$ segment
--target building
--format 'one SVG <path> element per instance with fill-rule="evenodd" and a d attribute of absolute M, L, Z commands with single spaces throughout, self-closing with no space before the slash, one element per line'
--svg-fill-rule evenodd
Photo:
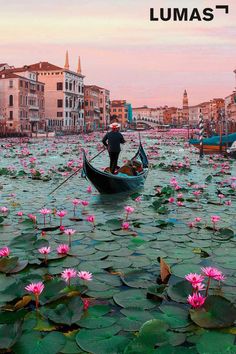
<path fill-rule="evenodd" d="M 110 123 L 110 91 L 106 89 L 96 85 L 86 85 L 85 96 L 85 117 L 86 119 L 86 114 L 88 119 L 94 119 L 91 117 L 89 118 L 90 114 L 92 114 L 92 112 L 88 112 L 92 110 L 92 107 L 88 108 L 88 103 L 89 101 L 92 105 L 93 100 L 93 96 L 95 99 L 96 109 L 93 115 L 96 119 L 97 121 L 97 111 L 96 93 L 99 92 L 99 100 L 98 105 L 100 112 L 99 122 L 96 122 L 96 127 L 103 130 L 107 128 Z M 91 125 L 94 127 L 94 124 Z M 93 92 L 94 89 L 94 94 Z"/>
<path fill-rule="evenodd" d="M 79 58 L 78 63 L 77 72 L 70 70 L 68 51 L 67 50 L 66 55 L 64 68 L 55 65 L 48 62 L 41 62 L 29 65 L 30 70 L 37 72 L 39 76 L 39 80 L 45 84 L 45 115 L 50 129 L 55 130 L 82 131 L 84 126 L 84 77 L 81 72 L 81 63 Z"/>
<path fill-rule="evenodd" d="M 102 127 L 102 129 L 107 129 L 107 128 L 110 123 L 110 91 L 104 88 L 100 87 L 98 87 L 99 89 L 99 99 L 100 117 L 100 127 Z"/>
<path fill-rule="evenodd" d="M 40 129 L 45 129 L 45 108 L 44 87 L 44 83 L 38 80 L 38 76 L 36 72 L 31 71 L 27 65 L 21 68 L 14 68 L 10 67 L 5 63 L 5 68 L 0 71 L 0 115 L 2 130 L 5 133 L 27 133 L 36 132 Z"/>
<path fill-rule="evenodd" d="M 189 127 L 192 128 L 197 128 L 199 124 L 199 117 L 201 113 L 201 105 L 196 105 L 194 106 L 189 106 Z"/>
<path fill-rule="evenodd" d="M 150 108 L 147 106 L 142 106 L 144 107 L 139 107 L 133 108 L 133 122 L 141 121 L 149 123 L 163 124 L 163 114 L 164 110 L 162 107 L 154 108 Z"/>
<path fill-rule="evenodd" d="M 236 132 L 236 91 L 234 91 L 234 92 L 225 98 L 225 112 L 226 120 L 228 124 L 228 131 L 232 133 L 232 132 Z"/>
<path fill-rule="evenodd" d="M 84 90 L 84 110 L 85 118 L 84 116 L 85 122 L 85 131 L 94 131 L 100 128 L 100 88 L 94 85 L 85 85 Z"/>
<path fill-rule="evenodd" d="M 188 98 L 187 91 L 185 90 L 183 95 L 183 99 L 182 116 L 182 120 L 180 124 L 183 125 L 188 125 L 189 123 L 189 109 Z"/>
<path fill-rule="evenodd" d="M 128 124 L 128 121 L 132 121 L 132 108 L 131 104 L 127 103 L 126 100 L 112 100 L 111 105 L 111 121 L 117 121 L 120 123 L 121 127 L 122 128 L 126 128 Z"/>

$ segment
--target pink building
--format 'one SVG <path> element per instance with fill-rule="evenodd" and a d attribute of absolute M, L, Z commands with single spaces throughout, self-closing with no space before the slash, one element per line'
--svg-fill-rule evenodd
<path fill-rule="evenodd" d="M 81 73 L 81 68 L 80 57 L 78 63 L 77 72 L 70 70 L 68 53 L 67 51 L 64 68 L 47 62 L 41 62 L 30 65 L 30 69 L 37 72 L 41 81 L 45 84 L 45 115 L 49 129 L 58 130 L 81 131 L 84 125 L 84 82 L 83 84 L 84 77 Z"/>
<path fill-rule="evenodd" d="M 100 108 L 99 104 L 100 100 L 100 92 L 99 87 L 98 87 L 94 85 L 85 85 L 84 92 L 84 99 L 85 105 L 84 103 L 85 119 L 86 131 L 92 131 L 96 130 L 101 127 L 100 126 Z"/>
<path fill-rule="evenodd" d="M 100 125 L 104 130 L 104 128 L 107 129 L 107 128 L 110 123 L 110 91 L 104 88 L 100 87 L 98 87 L 99 91 L 99 99 L 100 117 Z"/>
<path fill-rule="evenodd" d="M 30 133 L 39 129 L 45 129 L 44 94 L 44 84 L 38 80 L 38 77 L 37 73 L 30 71 L 29 68 L 26 66 L 21 68 L 12 68 L 10 69 L 6 67 L 0 71 L 0 117 L 3 128 L 1 130 L 5 132 L 24 133 Z"/>

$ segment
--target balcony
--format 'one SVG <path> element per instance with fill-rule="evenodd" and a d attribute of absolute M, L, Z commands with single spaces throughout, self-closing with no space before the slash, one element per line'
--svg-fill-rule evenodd
<path fill-rule="evenodd" d="M 29 116 L 29 122 L 39 122 L 40 120 L 39 116 Z"/>
<path fill-rule="evenodd" d="M 31 104 L 29 103 L 28 105 L 30 110 L 39 110 L 39 105 L 35 103 Z"/>

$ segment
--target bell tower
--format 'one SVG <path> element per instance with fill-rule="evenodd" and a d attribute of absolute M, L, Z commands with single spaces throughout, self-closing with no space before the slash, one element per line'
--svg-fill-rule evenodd
<path fill-rule="evenodd" d="M 183 117 L 182 124 L 184 125 L 189 124 L 189 112 L 188 95 L 186 89 L 185 90 L 183 96 Z"/>
<path fill-rule="evenodd" d="M 68 49 L 66 52 L 65 62 L 64 69 L 69 70 L 69 58 Z"/>

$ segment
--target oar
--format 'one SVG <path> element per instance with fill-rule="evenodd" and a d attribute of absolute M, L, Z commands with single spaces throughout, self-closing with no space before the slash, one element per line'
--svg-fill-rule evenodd
<path fill-rule="evenodd" d="M 83 166 L 79 168 L 65 180 L 52 191 L 47 195 L 50 196 L 52 194 L 58 189 L 72 177 L 81 170 Z M 99 153 L 92 157 L 89 161 L 90 163 L 93 160 L 103 152 L 107 149 L 105 147 L 104 149 L 99 152 Z"/>

